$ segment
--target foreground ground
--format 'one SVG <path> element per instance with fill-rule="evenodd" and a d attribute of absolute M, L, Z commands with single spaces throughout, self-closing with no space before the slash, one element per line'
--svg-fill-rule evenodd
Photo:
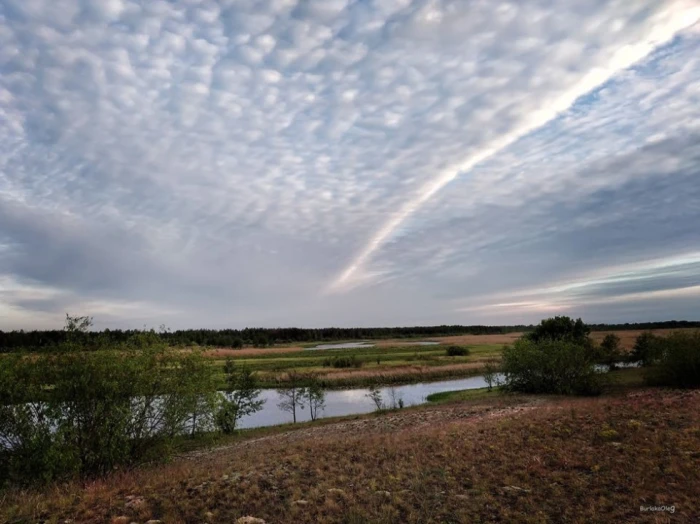
<path fill-rule="evenodd" d="M 114 475 L 96 482 L 55 487 L 45 491 L 0 494 L 0 522 L 147 522 L 150 518 L 168 522 L 233 522 L 249 514 L 270 523 L 353 522 L 700 522 L 700 391 L 622 388 L 603 397 L 584 399 L 471 394 L 437 405 L 357 418 L 244 438 L 213 450 L 191 452 L 169 464 Z M 674 506 L 675 513 L 640 511 L 640 506 Z"/>

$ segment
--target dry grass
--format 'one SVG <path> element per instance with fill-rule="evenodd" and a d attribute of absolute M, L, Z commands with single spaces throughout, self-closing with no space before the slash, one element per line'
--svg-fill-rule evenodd
<path fill-rule="evenodd" d="M 488 345 L 495 344 L 500 345 L 512 343 L 524 334 L 519 332 L 518 333 L 498 334 L 472 335 L 461 335 L 437 337 L 425 337 L 425 340 L 435 341 L 445 345 L 453 344 L 458 345 Z M 387 340 L 380 340 L 376 342 L 379 347 L 401 346 L 411 342 L 404 339 L 389 339 Z"/>
<path fill-rule="evenodd" d="M 1 500 L 0 521 L 15 522 L 53 521 L 98 522 L 146 522 L 150 517 L 167 522 L 233 522 L 243 515 L 254 515 L 271 523 L 342 522 L 581 522 L 698 522 L 700 479 L 700 391 L 640 390 L 620 396 L 585 399 L 506 397 L 411 410 L 284 433 L 177 460 L 174 464 L 125 473 L 83 486 L 76 484 L 52 488 L 42 493 L 14 493 Z M 640 513 L 640 505 L 675 505 L 674 515 Z"/>
<path fill-rule="evenodd" d="M 465 376 L 471 371 L 480 370 L 484 365 L 479 362 L 471 362 L 473 363 L 448 364 L 437 366 L 414 365 L 400 366 L 391 368 L 387 367 L 382 367 L 374 369 L 361 369 L 357 370 L 335 369 L 324 371 L 318 378 L 332 380 L 340 380 L 348 378 L 359 379 L 384 378 L 398 378 L 406 376 L 415 377 L 420 380 L 448 374 L 465 372 Z"/>
<path fill-rule="evenodd" d="M 262 355 L 277 354 L 281 355 L 294 352 L 303 351 L 304 348 L 298 346 L 290 347 L 257 348 L 247 347 L 239 349 L 227 348 L 217 348 L 206 350 L 204 353 L 205 356 L 215 358 L 238 357 L 253 357 Z"/>

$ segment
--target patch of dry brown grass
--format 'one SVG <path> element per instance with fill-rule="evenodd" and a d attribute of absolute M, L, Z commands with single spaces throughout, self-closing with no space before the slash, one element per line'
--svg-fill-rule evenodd
<path fill-rule="evenodd" d="M 72 484 L 37 493 L 15 493 L 6 497 L 1 515 L 8 521 L 29 521 L 71 518 L 78 522 L 106 522 L 123 515 L 127 522 L 156 518 L 168 522 L 233 522 L 243 515 L 253 515 L 272 522 L 576 522 L 698 522 L 700 478 L 700 391 L 643 390 L 623 396 L 591 399 L 554 399 L 523 402 L 522 397 L 500 397 L 496 404 L 468 403 L 406 411 L 294 432 L 240 444 L 168 465 L 115 475 L 84 486 Z M 674 515 L 640 513 L 639 505 L 675 505 Z M 139 505 L 127 507 L 129 495 L 143 498 Z"/>

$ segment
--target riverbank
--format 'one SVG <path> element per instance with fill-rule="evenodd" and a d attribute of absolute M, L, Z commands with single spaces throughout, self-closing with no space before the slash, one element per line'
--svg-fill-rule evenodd
<path fill-rule="evenodd" d="M 633 376 L 637 370 L 618 372 L 616 386 L 599 398 L 582 398 L 489 394 L 467 399 L 451 396 L 438 404 L 343 419 L 247 431 L 210 449 L 191 450 L 169 464 L 151 466 L 114 474 L 94 482 L 56 485 L 43 491 L 13 491 L 0 496 L 0 522 L 66 522 L 147 522 L 150 518 L 168 522 L 233 522 L 248 514 L 269 522 L 467 522 L 490 521 L 645 522 L 672 517 L 673 522 L 690 522 L 699 514 L 696 495 L 700 490 L 700 392 L 639 388 Z M 640 506 L 674 506 L 674 515 L 640 512 Z"/>

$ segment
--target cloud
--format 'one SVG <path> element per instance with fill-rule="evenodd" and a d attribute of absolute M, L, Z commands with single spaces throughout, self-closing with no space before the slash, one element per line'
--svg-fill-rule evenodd
<path fill-rule="evenodd" d="M 671 257 L 699 240 L 691 225 L 696 218 L 698 110 L 700 34 L 690 26 L 698 15 L 695 2 L 478 2 L 389 0 L 374 2 L 296 2 L 9 0 L 0 4 L 0 280 L 11 318 L 0 322 L 5 328 L 54 322 L 69 308 L 91 305 L 106 314 L 111 324 L 141 325 L 140 317 L 177 326 L 265 324 L 361 324 L 466 321 L 458 303 L 464 296 L 508 293 L 644 257 Z M 336 297 L 322 294 L 344 271 L 349 291 Z"/>

